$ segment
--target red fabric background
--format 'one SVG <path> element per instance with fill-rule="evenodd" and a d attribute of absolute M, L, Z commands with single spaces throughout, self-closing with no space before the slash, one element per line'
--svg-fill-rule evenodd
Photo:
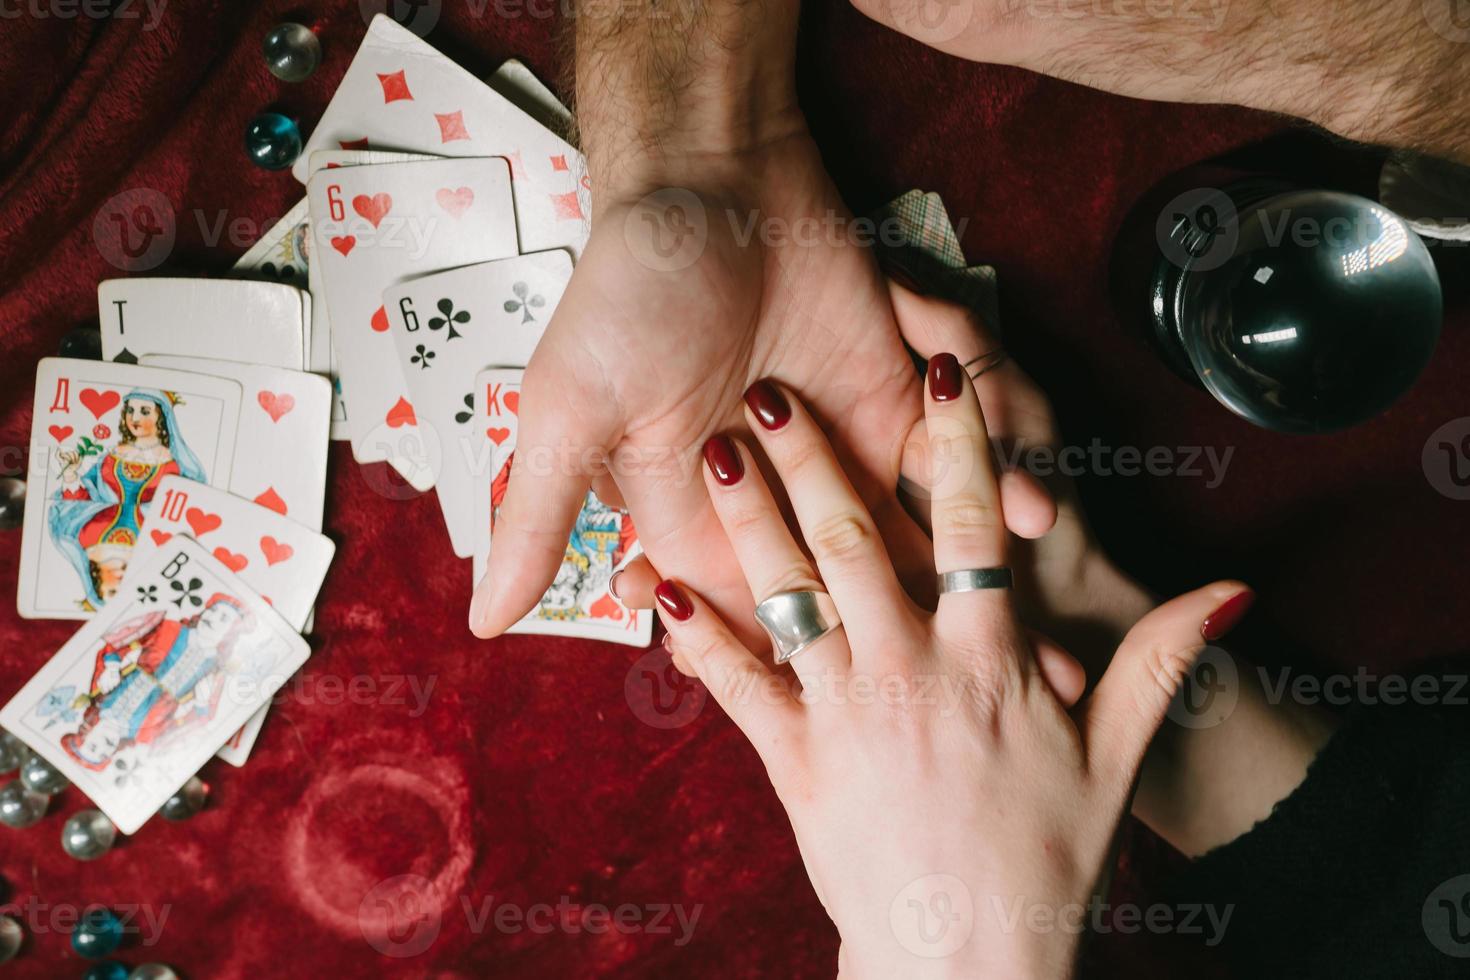
<path fill-rule="evenodd" d="M 156 946 L 125 948 L 122 959 L 167 961 L 188 976 L 828 976 L 834 971 L 836 938 L 809 888 L 787 824 L 754 754 L 714 705 L 645 679 L 640 651 L 529 636 L 478 644 L 465 630 L 469 572 L 452 556 L 432 497 L 397 502 L 377 495 L 340 444 L 333 452 L 328 524 L 341 549 L 323 599 L 301 691 L 276 708 L 247 769 L 210 765 L 211 807 L 187 824 L 152 823 L 96 864 L 74 863 L 58 847 L 61 823 L 84 802 L 71 790 L 36 829 L 0 832 L 0 869 L 15 903 L 145 905 L 169 918 Z M 1248 635 L 1265 661 L 1400 669 L 1468 646 L 1470 617 L 1461 571 L 1470 540 L 1470 505 L 1439 496 L 1421 471 L 1421 450 L 1434 428 L 1467 412 L 1458 365 L 1466 364 L 1464 257 L 1441 252 L 1451 318 L 1435 362 L 1417 388 L 1385 417 L 1340 436 L 1289 439 L 1252 428 L 1177 380 L 1120 324 L 1107 295 L 1111 240 L 1132 203 L 1167 173 L 1274 133 L 1281 122 L 1232 109 L 1149 105 L 938 55 L 866 21 L 839 0 L 807 3 L 802 50 L 802 94 L 838 183 L 859 212 L 914 186 L 940 192 L 966 231 L 969 258 L 999 266 L 1011 350 L 1052 391 L 1072 443 L 1236 447 L 1223 487 L 1183 478 L 1090 478 L 1083 489 L 1106 542 L 1131 570 L 1167 592 L 1227 574 L 1253 581 L 1264 597 Z M 178 243 L 162 273 L 218 274 L 303 193 L 288 174 L 254 170 L 240 148 L 247 118 L 272 104 L 314 122 L 366 29 L 357 3 L 172 0 L 154 31 L 140 3 L 108 18 L 37 16 L 13 2 L 0 29 L 0 446 L 26 445 L 34 367 L 72 326 L 95 320 L 95 284 L 117 274 L 93 242 L 92 221 L 112 195 L 141 186 L 163 192 L 177 211 Z M 431 40 L 483 77 L 512 53 L 549 80 L 563 72 L 558 17 L 482 15 L 451 1 Z M 665 935 L 472 928 L 485 903 L 556 903 L 699 906 L 692 942 Z M 438 880 L 444 905 L 425 904 L 438 940 L 418 957 L 379 956 L 358 928 L 362 900 L 379 881 L 406 873 Z M 8 698 L 72 631 L 71 624 L 20 622 L 7 601 L 0 610 L 0 698 Z M 266 73 L 258 49 L 268 27 L 288 18 L 319 25 L 327 61 L 305 85 L 285 86 Z M 1163 939 L 1110 934 L 1089 953 L 1094 975 L 1175 975 L 1200 956 Z M 1292 138 L 1260 151 L 1266 166 L 1370 188 L 1372 162 L 1312 139 Z M 9 976 L 78 976 L 83 968 L 44 911 Z M 1168 855 L 1136 829 L 1118 889 L 1145 898 Z M 0 536 L 0 595 L 14 593 L 19 535 Z M 205 232 L 221 215 L 254 223 L 249 240 L 210 242 Z M 392 685 L 404 674 L 435 687 L 421 714 Z M 654 727 L 654 697 L 694 716 L 673 728 Z M 18 472 L 24 456 L 8 448 L 0 472 Z M 38 0 L 50 12 L 75 9 L 65 0 Z M 336 689 L 357 677 L 357 698 Z"/>

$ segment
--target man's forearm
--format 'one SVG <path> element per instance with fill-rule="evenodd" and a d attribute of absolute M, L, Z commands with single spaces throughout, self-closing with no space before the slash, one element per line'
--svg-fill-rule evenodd
<path fill-rule="evenodd" d="M 736 166 L 740 153 L 786 135 L 803 125 L 794 92 L 794 58 L 799 0 L 582 0 L 576 20 L 577 105 L 581 140 L 588 158 L 594 192 L 603 200 L 684 179 L 692 171 Z"/>

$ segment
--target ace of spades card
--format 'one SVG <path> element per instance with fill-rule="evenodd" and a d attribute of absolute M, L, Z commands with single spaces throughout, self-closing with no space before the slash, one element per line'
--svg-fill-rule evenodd
<path fill-rule="evenodd" d="M 577 258 L 590 232 L 590 196 L 582 154 L 504 97 L 389 17 L 380 14 L 372 20 L 365 38 L 292 172 L 303 183 L 308 180 L 311 154 L 320 149 L 376 149 L 427 153 L 449 157 L 504 156 L 510 161 L 520 253 L 567 247 Z"/>
<path fill-rule="evenodd" d="M 433 429 L 442 453 L 435 487 L 456 556 L 469 559 L 474 553 L 474 466 L 484 439 L 472 423 L 472 400 L 477 372 L 488 367 L 525 367 L 572 276 L 572 259 L 563 249 L 483 263 L 415 279 L 387 289 L 382 296 L 402 369 L 421 429 Z"/>
<path fill-rule="evenodd" d="M 232 475 L 242 394 L 239 383 L 226 379 L 143 366 L 47 357 L 38 364 L 17 603 L 20 614 L 26 618 L 88 619 L 117 593 L 159 483 L 170 474 L 217 486 L 228 486 Z"/>
<path fill-rule="evenodd" d="M 646 648 L 652 637 L 652 617 L 647 611 L 626 609 L 608 589 L 613 574 L 642 552 L 629 514 L 603 504 L 590 489 L 577 517 L 557 577 L 536 608 L 506 632 L 511 633 L 580 637 Z M 484 440 L 477 458 L 476 471 L 474 581 L 479 582 L 487 568 L 496 520 L 512 475 L 518 429 L 522 370 L 516 369 L 491 369 L 478 373 L 475 384 L 475 426 Z"/>
<path fill-rule="evenodd" d="M 94 802 L 124 834 L 133 834 L 305 663 L 309 648 L 284 619 L 198 544 L 180 535 L 130 570 L 124 594 L 74 635 L 0 712 L 0 723 L 53 765 Z"/>

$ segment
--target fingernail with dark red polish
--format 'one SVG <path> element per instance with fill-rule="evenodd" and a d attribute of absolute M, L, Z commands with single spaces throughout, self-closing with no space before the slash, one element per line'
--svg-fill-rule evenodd
<path fill-rule="evenodd" d="M 608 585 L 609 591 L 616 599 L 622 600 L 618 591 L 617 584 L 624 571 L 620 569 L 611 576 Z"/>
<path fill-rule="evenodd" d="M 694 611 L 693 607 L 687 598 L 671 580 L 664 580 L 655 587 L 654 594 L 660 606 L 677 621 L 684 621 L 691 617 Z"/>
<path fill-rule="evenodd" d="M 959 398 L 963 388 L 963 370 L 956 357 L 949 353 L 940 353 L 930 359 L 928 366 L 928 385 L 931 396 L 935 401 L 946 402 Z"/>
<path fill-rule="evenodd" d="M 1221 639 L 1238 625 L 1253 605 L 1256 597 L 1252 591 L 1244 591 L 1230 598 L 1205 619 L 1201 628 L 1201 633 L 1204 639 L 1211 642 Z"/>
<path fill-rule="evenodd" d="M 743 462 L 736 446 L 727 435 L 714 435 L 704 444 L 703 455 L 706 463 L 718 483 L 723 486 L 731 486 L 739 482 L 744 474 Z"/>
<path fill-rule="evenodd" d="M 747 404 L 765 429 L 772 431 L 780 430 L 791 418 L 791 408 L 781 391 L 769 381 L 761 380 L 752 385 L 745 393 L 744 397 Z"/>

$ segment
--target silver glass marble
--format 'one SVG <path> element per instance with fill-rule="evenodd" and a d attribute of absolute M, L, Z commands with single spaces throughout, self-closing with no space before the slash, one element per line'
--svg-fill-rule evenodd
<path fill-rule="evenodd" d="M 0 963 L 4 963 L 13 958 L 19 950 L 24 938 L 24 934 L 20 925 L 14 918 L 7 916 L 0 916 Z"/>
<path fill-rule="evenodd" d="M 49 803 L 49 797 L 29 790 L 18 780 L 7 783 L 0 791 L 0 823 L 15 829 L 22 829 L 32 826 L 44 817 Z"/>
<path fill-rule="evenodd" d="M 178 976 L 169 966 L 158 963 L 147 963 L 137 967 L 128 974 L 127 980 L 178 980 Z"/>
<path fill-rule="evenodd" d="M 79 861 L 89 861 L 97 859 L 111 850 L 117 835 L 116 828 L 108 818 L 98 810 L 92 809 L 79 812 L 68 819 L 63 828 L 61 838 L 63 850 L 70 856 Z"/>
<path fill-rule="evenodd" d="M 64 775 L 41 756 L 31 753 L 20 767 L 20 780 L 31 791 L 50 796 L 60 792 L 70 785 L 69 780 Z"/>
<path fill-rule="evenodd" d="M 0 774 L 16 771 L 21 765 L 30 751 L 17 737 L 0 728 Z"/>
<path fill-rule="evenodd" d="M 840 626 L 841 620 L 834 603 L 827 593 L 811 591 L 795 591 L 773 595 L 756 606 L 755 617 L 770 637 L 777 653 L 776 664 L 786 663 L 817 641 Z"/>
<path fill-rule="evenodd" d="M 203 809 L 207 801 L 208 787 L 199 777 L 194 776 L 160 808 L 159 814 L 169 821 L 180 821 L 188 819 Z"/>
<path fill-rule="evenodd" d="M 287 22 L 275 27 L 266 35 L 263 46 L 263 52 L 268 69 L 274 76 L 286 82 L 295 83 L 303 81 L 312 75 L 322 61 L 322 49 L 318 37 L 308 28 L 298 23 Z"/>

